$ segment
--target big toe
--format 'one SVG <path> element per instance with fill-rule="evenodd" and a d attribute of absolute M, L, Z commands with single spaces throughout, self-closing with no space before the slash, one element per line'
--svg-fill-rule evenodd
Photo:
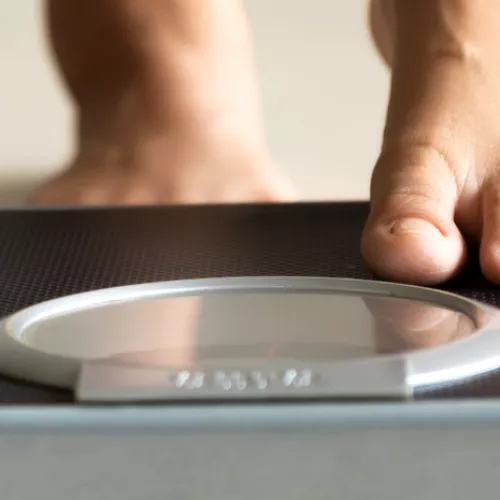
<path fill-rule="evenodd" d="M 428 151 L 403 152 L 403 156 L 381 159 L 374 172 L 372 180 L 372 201 L 371 212 L 363 233 L 361 248 L 364 259 L 375 274 L 389 280 L 421 285 L 433 285 L 446 281 L 459 271 L 466 259 L 466 247 L 462 236 L 454 222 L 455 203 L 457 194 L 456 185 L 448 170 L 442 163 L 440 158 Z"/>
<path fill-rule="evenodd" d="M 500 184 L 500 176 L 497 172 L 490 181 L 486 183 L 483 188 L 482 199 L 483 204 L 482 209 L 482 230 L 480 252 L 480 262 L 482 271 L 485 277 L 494 283 L 500 284 Z"/>

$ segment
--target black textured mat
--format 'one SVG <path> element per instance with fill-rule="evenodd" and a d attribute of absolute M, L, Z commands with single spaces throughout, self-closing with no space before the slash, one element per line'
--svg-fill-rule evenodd
<path fill-rule="evenodd" d="M 113 286 L 165 280 L 209 277 L 263 275 L 304 275 L 361 278 L 373 278 L 363 264 L 359 254 L 359 238 L 369 207 L 364 203 L 146 208 L 132 208 L 62 211 L 0 211 L 0 315 L 6 315 L 21 308 L 45 300 L 74 293 Z M 72 403 L 72 397 L 69 393 L 0 378 L 0 404 L 15 403 Z M 486 282 L 479 271 L 473 256 L 471 264 L 459 278 L 444 288 L 495 305 L 500 304 L 500 290 Z M 469 381 L 461 386 L 438 388 L 422 393 L 418 397 L 500 397 L 500 374 L 492 374 L 486 378 Z"/>

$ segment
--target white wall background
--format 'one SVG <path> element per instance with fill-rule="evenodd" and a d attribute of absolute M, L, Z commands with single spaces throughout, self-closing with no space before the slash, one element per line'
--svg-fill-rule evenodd
<path fill-rule="evenodd" d="M 367 0 L 245 0 L 253 24 L 269 138 L 275 156 L 292 178 L 305 199 L 352 199 L 367 198 L 370 172 L 379 147 L 388 92 L 389 76 L 375 52 L 367 29 Z M 42 0 L 0 0 L 0 203 L 17 202 L 26 190 L 61 167 L 72 152 L 72 111 L 51 63 L 44 36 Z"/>

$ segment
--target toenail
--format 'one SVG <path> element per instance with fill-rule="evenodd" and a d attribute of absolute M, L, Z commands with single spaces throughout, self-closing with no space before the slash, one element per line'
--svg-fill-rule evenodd
<path fill-rule="evenodd" d="M 430 237 L 439 236 L 443 236 L 441 232 L 436 226 L 429 222 L 423 219 L 415 218 L 404 218 L 396 221 L 392 226 L 390 232 L 394 235 L 403 235 L 407 234 L 424 235 Z"/>

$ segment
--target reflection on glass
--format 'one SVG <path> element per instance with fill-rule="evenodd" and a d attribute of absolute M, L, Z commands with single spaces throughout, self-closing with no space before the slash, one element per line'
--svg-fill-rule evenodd
<path fill-rule="evenodd" d="M 393 353 L 435 347 L 457 341 L 472 334 L 476 328 L 471 318 L 464 314 L 456 311 L 435 306 L 431 304 L 417 301 L 387 299 L 373 296 L 364 298 L 364 303 L 372 314 L 378 353 Z"/>
<path fill-rule="evenodd" d="M 126 303 L 117 303 L 49 318 L 29 327 L 24 336 L 24 341 L 44 352 L 86 359 L 102 359 L 114 357 L 134 363 L 177 367 L 216 363 L 225 360 L 241 363 L 270 362 L 274 360 L 293 360 L 308 363 L 367 357 L 373 354 L 423 348 L 446 343 L 474 332 L 474 323 L 464 314 L 419 302 L 400 299 L 337 294 L 295 293 L 241 293 L 211 293 L 201 296 L 164 298 Z"/>

